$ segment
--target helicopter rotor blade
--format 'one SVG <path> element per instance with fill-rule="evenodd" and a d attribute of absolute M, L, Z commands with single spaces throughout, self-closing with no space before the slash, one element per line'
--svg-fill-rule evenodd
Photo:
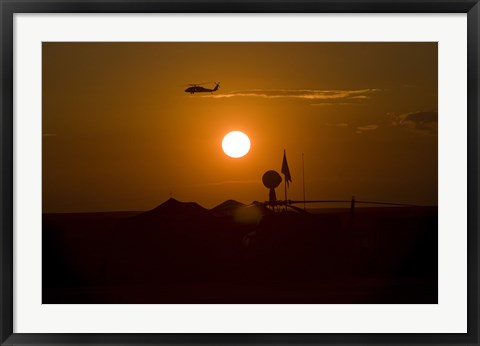
<path fill-rule="evenodd" d="M 181 86 L 194 86 L 192 87 L 199 86 L 208 84 L 212 84 L 215 82 L 204 82 L 200 83 L 193 83 L 178 85 Z"/>
<path fill-rule="evenodd" d="M 195 84 L 193 85 L 197 86 L 209 84 L 212 84 L 214 82 L 204 82 Z"/>

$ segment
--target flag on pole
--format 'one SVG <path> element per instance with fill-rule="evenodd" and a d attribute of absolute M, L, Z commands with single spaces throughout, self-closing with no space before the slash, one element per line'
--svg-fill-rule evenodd
<path fill-rule="evenodd" d="M 281 171 L 283 173 L 285 177 L 285 181 L 289 187 L 289 182 L 291 182 L 292 181 L 288 165 L 286 157 L 286 152 L 284 149 L 284 154 L 283 159 Z"/>

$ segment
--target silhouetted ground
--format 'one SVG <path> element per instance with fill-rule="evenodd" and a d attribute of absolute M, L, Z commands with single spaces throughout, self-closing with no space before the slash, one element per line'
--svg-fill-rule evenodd
<path fill-rule="evenodd" d="M 338 303 L 437 303 L 437 207 L 421 207 L 356 208 L 353 217 L 349 209 L 324 210 L 318 213 L 272 212 L 261 204 L 244 205 L 235 201 L 227 201 L 209 211 L 194 203 L 184 203 L 171 199 L 149 212 L 64 214 L 43 214 L 43 303 Z"/>

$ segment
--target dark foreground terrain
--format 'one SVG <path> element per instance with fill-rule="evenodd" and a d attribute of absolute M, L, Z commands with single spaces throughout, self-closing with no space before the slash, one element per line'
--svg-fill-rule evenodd
<path fill-rule="evenodd" d="M 273 212 L 259 203 L 246 206 L 234 201 L 228 201 L 208 211 L 195 203 L 184 203 L 171 199 L 149 212 L 43 214 L 43 303 L 273 303 L 277 304 L 296 303 L 437 303 L 437 207 L 356 208 L 353 215 L 349 209 L 333 209 L 315 213 L 289 212 Z"/>

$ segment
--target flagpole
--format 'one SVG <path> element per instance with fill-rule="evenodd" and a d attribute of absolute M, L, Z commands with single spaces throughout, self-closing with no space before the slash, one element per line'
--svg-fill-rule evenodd
<path fill-rule="evenodd" d="M 284 172 L 285 182 L 285 206 L 287 202 L 287 178 Z M 286 151 L 284 148 L 284 158 L 286 158 Z"/>
<path fill-rule="evenodd" d="M 287 185 L 289 185 L 288 183 L 292 181 L 286 157 L 286 151 L 284 148 L 284 154 L 282 163 L 282 167 L 281 171 L 284 175 L 285 185 L 285 210 L 287 207 Z"/>

